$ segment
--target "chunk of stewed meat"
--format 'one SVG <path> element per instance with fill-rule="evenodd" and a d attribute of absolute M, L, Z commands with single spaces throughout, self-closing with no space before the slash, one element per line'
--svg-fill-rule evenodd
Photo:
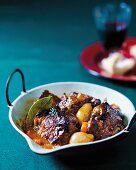
<path fill-rule="evenodd" d="M 49 109 L 48 114 L 47 115 L 47 111 L 45 111 L 45 116 L 43 112 L 41 115 L 42 116 L 36 116 L 35 119 L 38 122 L 39 119 L 43 121 L 40 122 L 40 124 L 35 123 L 35 129 L 39 135 L 43 138 L 47 139 L 50 143 L 57 144 L 61 145 L 69 143 L 69 139 L 72 134 L 77 131 L 76 125 L 78 122 L 76 117 L 74 117 L 76 116 L 68 113 L 69 114 L 67 114 L 62 111 L 58 111 L 57 109 L 53 108 Z"/>
<path fill-rule="evenodd" d="M 51 93 L 47 90 L 45 90 L 41 95 L 39 98 L 40 99 L 45 97 L 52 96 L 53 104 L 52 106 L 55 106 L 60 102 L 60 98 L 57 96 Z"/>
<path fill-rule="evenodd" d="M 86 103 L 91 103 L 92 107 L 94 107 L 101 104 L 101 101 L 99 99 L 95 99 L 94 97 L 80 93 L 72 92 L 74 93 L 71 93 L 68 97 L 65 93 L 61 98 L 61 100 L 58 105 L 61 110 L 66 109 L 66 108 L 70 110 L 71 113 L 76 114 L 79 108 L 80 108 Z"/>
<path fill-rule="evenodd" d="M 98 112 L 94 113 L 93 112 L 89 122 L 88 123 L 88 132 L 94 134 L 95 140 L 103 139 L 107 137 L 111 136 L 122 130 L 124 128 L 122 112 L 121 114 L 120 110 L 113 107 L 107 103 L 105 102 L 106 103 L 102 103 L 99 107 L 99 114 Z"/>

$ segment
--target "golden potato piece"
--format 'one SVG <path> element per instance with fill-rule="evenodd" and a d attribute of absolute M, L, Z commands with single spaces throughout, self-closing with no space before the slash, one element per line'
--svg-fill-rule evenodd
<path fill-rule="evenodd" d="M 94 141 L 94 136 L 92 134 L 88 134 L 83 132 L 77 132 L 73 134 L 70 139 L 69 143 L 72 144 L 85 143 Z"/>
<path fill-rule="evenodd" d="M 87 122 L 89 119 L 91 114 L 92 108 L 92 107 L 91 103 L 85 103 L 78 111 L 76 115 L 76 117 L 77 117 L 80 124 L 82 124 L 82 122 Z"/>

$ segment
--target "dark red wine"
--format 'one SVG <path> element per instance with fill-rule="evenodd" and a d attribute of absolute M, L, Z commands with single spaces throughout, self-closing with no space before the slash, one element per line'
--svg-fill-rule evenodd
<path fill-rule="evenodd" d="M 105 28 L 103 30 L 99 30 L 100 37 L 103 44 L 106 50 L 114 49 L 116 48 L 120 48 L 122 44 L 126 37 L 127 33 L 127 27 L 126 23 L 120 22 L 108 22 L 107 24 L 106 22 Z"/>

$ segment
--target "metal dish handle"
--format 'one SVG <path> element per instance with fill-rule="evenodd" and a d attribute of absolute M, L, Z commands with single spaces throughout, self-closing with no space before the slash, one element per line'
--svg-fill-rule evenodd
<path fill-rule="evenodd" d="M 126 129 L 127 131 L 131 131 L 130 130 L 132 126 L 136 121 L 136 110 L 135 113 L 132 118 L 127 128 Z"/>
<path fill-rule="evenodd" d="M 22 83 L 22 88 L 23 90 L 21 91 L 26 92 L 25 83 L 24 75 L 22 71 L 19 69 L 15 69 L 9 76 L 6 83 L 6 98 L 8 106 L 12 106 L 12 103 L 10 102 L 9 95 L 8 90 L 9 92 L 9 85 L 13 76 L 15 73 L 19 73 L 21 75 Z"/>

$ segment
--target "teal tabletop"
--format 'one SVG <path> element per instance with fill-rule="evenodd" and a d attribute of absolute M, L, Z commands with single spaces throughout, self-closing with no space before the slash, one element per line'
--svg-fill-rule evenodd
<path fill-rule="evenodd" d="M 44 169 L 48 170 L 79 169 L 99 169 L 111 169 L 116 170 L 120 169 L 127 170 L 136 170 L 136 123 L 132 128 L 127 138 L 115 144 L 114 148 L 95 153 L 88 153 L 84 156 L 80 155 L 68 156 L 46 155 L 39 155 L 32 152 L 24 138 L 11 126 L 8 116 L 8 109 L 5 96 L 5 87 L 6 81 L 10 73 L 16 68 L 20 68 L 24 72 L 26 83 L 26 88 L 31 89 L 37 86 L 54 82 L 77 81 L 99 84 L 116 90 L 127 96 L 133 103 L 136 107 L 136 83 L 114 81 L 94 76 L 87 72 L 80 63 L 80 55 L 83 49 L 99 39 L 96 30 L 92 14 L 92 10 L 95 5 L 108 1 L 73 0 L 45 0 L 47 1 L 29 0 L 19 1 L 15 0 L 7 1 L 0 1 L 0 90 L 1 97 L 0 102 L 0 113 L 1 117 L 0 130 L 0 170 L 23 170 L 27 169 L 33 170 Z M 16 75 L 12 80 L 9 94 L 12 102 L 20 93 L 21 89 L 21 84 L 20 77 Z M 130 36 L 136 36 L 136 5 L 135 1 L 128 1 L 133 9 L 133 14 L 128 35 Z"/>

